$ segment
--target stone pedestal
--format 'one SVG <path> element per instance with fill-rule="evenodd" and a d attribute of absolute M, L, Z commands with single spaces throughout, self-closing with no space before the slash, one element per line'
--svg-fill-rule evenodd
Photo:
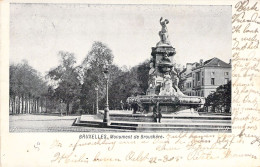
<path fill-rule="evenodd" d="M 171 76 L 174 65 L 174 56 L 176 53 L 175 48 L 169 45 L 159 45 L 161 46 L 152 47 L 151 59 L 150 62 L 149 81 L 149 87 L 147 91 L 147 95 L 159 95 L 161 86 L 165 86 L 163 84 L 165 81 L 165 75 L 167 75 Z"/>

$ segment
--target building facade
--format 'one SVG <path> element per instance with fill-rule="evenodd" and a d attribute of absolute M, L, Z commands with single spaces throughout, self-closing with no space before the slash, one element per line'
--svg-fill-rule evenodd
<path fill-rule="evenodd" d="M 227 84 L 231 79 L 231 62 L 227 63 L 215 57 L 204 62 L 200 59 L 200 63 L 187 63 L 186 68 L 185 77 L 185 81 L 183 90 L 184 94 L 188 95 L 189 96 L 199 96 L 206 97 L 210 94 L 215 92 L 217 87 L 221 85 Z"/>

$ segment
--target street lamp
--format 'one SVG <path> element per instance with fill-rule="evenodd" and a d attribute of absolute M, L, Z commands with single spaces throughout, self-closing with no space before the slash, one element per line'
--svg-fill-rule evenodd
<path fill-rule="evenodd" d="M 99 86 L 95 87 L 96 93 L 96 114 L 98 114 L 98 107 L 99 109 L 98 104 L 98 87 Z"/>
<path fill-rule="evenodd" d="M 106 82 L 106 102 L 104 112 L 104 117 L 103 122 L 109 124 L 110 124 L 109 111 L 108 96 L 108 85 L 109 73 L 108 64 L 105 64 L 104 67 L 103 72 L 105 76 Z"/>

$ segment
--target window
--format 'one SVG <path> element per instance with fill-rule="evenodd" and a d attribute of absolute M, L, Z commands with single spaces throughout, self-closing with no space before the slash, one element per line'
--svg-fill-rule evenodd
<path fill-rule="evenodd" d="M 224 75 L 227 76 L 229 75 L 229 72 L 224 72 Z"/>
<path fill-rule="evenodd" d="M 226 85 L 229 81 L 229 79 L 227 78 L 225 78 L 225 83 Z"/>
<path fill-rule="evenodd" d="M 204 91 L 201 91 L 201 97 L 205 96 L 204 95 Z"/>
<path fill-rule="evenodd" d="M 202 72 L 202 78 L 204 76 L 204 72 Z"/>
<path fill-rule="evenodd" d="M 211 78 L 211 85 L 215 85 L 215 78 Z"/>
<path fill-rule="evenodd" d="M 200 73 L 198 71 L 196 74 L 197 81 L 200 81 Z"/>
<path fill-rule="evenodd" d="M 204 78 L 202 78 L 202 86 L 204 86 Z"/>
<path fill-rule="evenodd" d="M 194 79 L 193 81 L 193 88 L 194 86 Z"/>

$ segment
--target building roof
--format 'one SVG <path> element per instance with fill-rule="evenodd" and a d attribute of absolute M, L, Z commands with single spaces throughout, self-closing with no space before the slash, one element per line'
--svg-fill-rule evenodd
<path fill-rule="evenodd" d="M 204 62 L 202 66 L 198 63 L 197 65 L 196 63 L 196 67 L 192 70 L 199 68 L 204 67 L 218 67 L 227 68 L 231 68 L 231 64 L 226 63 L 218 58 L 214 57 L 214 58 L 208 60 Z"/>
<path fill-rule="evenodd" d="M 213 57 L 212 59 L 210 59 L 204 62 L 204 65 L 208 63 L 214 59 Z"/>
<path fill-rule="evenodd" d="M 213 66 L 222 67 L 226 68 L 231 67 L 231 64 L 226 63 L 223 61 L 215 57 L 211 59 L 210 59 L 206 61 L 205 61 L 203 66 Z"/>

